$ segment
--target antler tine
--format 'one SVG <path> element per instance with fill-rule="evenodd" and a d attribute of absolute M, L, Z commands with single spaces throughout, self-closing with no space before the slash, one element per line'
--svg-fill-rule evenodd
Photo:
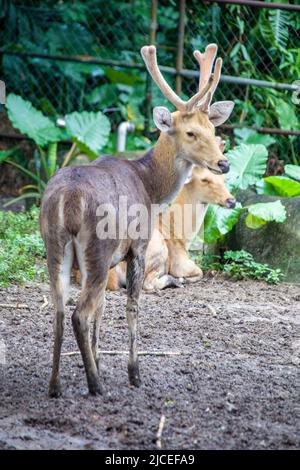
<path fill-rule="evenodd" d="M 186 109 L 187 111 L 191 111 L 194 107 L 206 94 L 209 91 L 212 84 L 212 78 L 210 77 L 208 81 L 205 85 L 203 89 L 198 91 L 186 104 Z"/>
<path fill-rule="evenodd" d="M 186 111 L 186 104 L 171 88 L 162 75 L 157 64 L 156 49 L 155 45 L 141 47 L 141 54 L 143 58 L 149 72 L 152 78 L 165 96 L 178 110 L 182 111 Z"/>
<path fill-rule="evenodd" d="M 209 44 L 206 49 L 203 55 L 197 50 L 194 51 L 194 55 L 200 67 L 199 86 L 199 91 L 202 90 L 209 80 L 211 76 L 213 64 L 215 59 L 218 47 L 216 44 Z"/>
<path fill-rule="evenodd" d="M 207 46 L 204 54 L 201 54 L 199 50 L 194 51 L 194 55 L 200 67 L 199 90 L 201 90 L 206 86 L 209 81 L 211 81 L 211 85 L 208 93 L 205 98 L 200 107 L 202 111 L 207 112 L 209 111 L 209 107 L 214 93 L 217 87 L 220 78 L 222 63 L 222 58 L 217 58 L 214 69 L 214 73 L 212 74 L 213 63 L 217 52 L 217 44 L 211 44 Z"/>
<path fill-rule="evenodd" d="M 219 82 L 220 77 L 221 73 L 222 63 L 222 59 L 218 58 L 216 61 L 213 75 L 211 83 L 211 87 L 210 90 L 205 99 L 200 105 L 201 110 L 204 112 L 208 113 L 212 98 L 215 91 Z"/>

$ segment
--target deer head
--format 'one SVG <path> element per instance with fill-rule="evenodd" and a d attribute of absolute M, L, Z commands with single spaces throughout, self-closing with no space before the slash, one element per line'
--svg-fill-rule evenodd
<path fill-rule="evenodd" d="M 222 58 L 217 58 L 212 74 L 213 65 L 217 50 L 217 44 L 208 45 L 204 54 L 195 50 L 194 55 L 200 67 L 199 91 L 187 101 L 183 101 L 170 87 L 160 72 L 157 62 L 155 46 L 145 46 L 140 50 L 150 75 L 167 99 L 176 107 L 177 111 L 172 113 L 165 107 L 154 107 L 153 116 L 155 124 L 160 131 L 166 134 L 176 149 L 176 154 L 193 164 L 204 167 L 217 174 L 229 172 L 229 163 L 227 159 L 222 153 L 215 138 L 215 127 L 225 122 L 231 114 L 234 105 L 232 101 L 217 102 L 211 105 L 211 101 L 218 84 L 221 72 Z"/>
<path fill-rule="evenodd" d="M 224 175 L 217 175 L 211 173 L 207 168 L 194 167 L 190 184 L 196 189 L 199 194 L 201 198 L 201 202 L 205 204 L 216 204 L 222 207 L 231 209 L 235 207 L 236 203 L 234 196 L 230 193 L 225 184 Z"/>

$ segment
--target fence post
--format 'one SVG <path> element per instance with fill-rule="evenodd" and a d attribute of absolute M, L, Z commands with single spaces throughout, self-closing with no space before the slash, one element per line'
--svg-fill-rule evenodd
<path fill-rule="evenodd" d="M 151 111 L 152 93 L 152 81 L 150 76 L 147 72 L 146 77 L 146 99 L 145 97 L 146 105 L 146 111 L 145 128 L 145 132 L 148 137 L 150 134 Z M 150 44 L 154 46 L 156 41 L 157 19 L 157 12 L 158 0 L 152 0 L 151 4 L 150 37 Z"/>
<path fill-rule="evenodd" d="M 178 95 L 181 94 L 182 88 L 182 80 L 181 73 L 183 65 L 184 38 L 185 26 L 185 18 L 186 0 L 180 0 L 179 11 L 179 22 L 177 46 L 176 69 L 176 92 Z"/>

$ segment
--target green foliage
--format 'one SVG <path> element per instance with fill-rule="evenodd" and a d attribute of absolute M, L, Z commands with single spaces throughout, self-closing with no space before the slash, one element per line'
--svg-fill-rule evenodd
<path fill-rule="evenodd" d="M 231 210 L 227 209 L 214 205 L 209 205 L 205 218 L 205 232 L 204 237 L 206 243 L 212 243 L 218 239 L 223 235 L 227 234 L 234 226 L 237 222 L 242 212 L 241 204 L 239 202 L 236 208 Z"/>
<path fill-rule="evenodd" d="M 283 222 L 286 217 L 285 208 L 279 200 L 275 202 L 254 204 L 249 206 L 243 207 L 238 203 L 235 209 L 230 210 L 215 206 L 210 205 L 205 216 L 204 235 L 205 242 L 210 243 L 220 239 L 225 235 L 230 232 L 238 221 L 243 211 L 248 211 L 245 220 L 246 225 L 250 228 L 256 229 L 268 222 L 273 221 L 279 223 Z M 227 155 L 231 165 L 231 170 L 226 176 L 225 180 L 234 196 L 238 189 L 246 189 L 251 186 L 256 186 L 262 194 L 278 194 L 268 180 L 280 177 L 272 177 L 261 179 L 266 169 L 268 154 L 266 148 L 260 144 L 241 144 L 228 152 Z M 297 182 L 289 180 L 292 184 Z"/>
<path fill-rule="evenodd" d="M 235 280 L 253 279 L 265 281 L 271 284 L 276 284 L 281 281 L 283 274 L 280 269 L 272 269 L 267 264 L 257 263 L 249 252 L 242 250 L 238 251 L 226 251 L 223 256 L 223 257 L 211 254 L 199 255 L 198 253 L 192 252 L 190 254 L 192 258 L 201 268 L 205 272 L 219 271 L 224 273 L 227 276 Z"/>
<path fill-rule="evenodd" d="M 235 140 L 237 144 L 258 144 L 263 145 L 266 147 L 268 147 L 272 145 L 276 142 L 275 138 L 267 134 L 261 134 L 253 130 L 246 128 L 240 129 L 238 128 L 234 130 Z"/>
<path fill-rule="evenodd" d="M 7 112 L 12 125 L 22 133 L 33 139 L 36 144 L 42 148 L 46 146 L 51 142 L 57 142 L 61 137 L 61 132 L 49 118 L 43 115 L 43 113 L 35 109 L 32 104 L 19 96 L 12 93 L 8 95 L 6 105 Z"/>
<path fill-rule="evenodd" d="M 263 179 L 267 184 L 267 188 L 272 188 L 276 194 L 282 197 L 291 197 L 300 196 L 300 183 L 289 178 L 285 176 L 270 176 Z"/>
<path fill-rule="evenodd" d="M 75 112 L 66 116 L 65 120 L 66 122 L 66 130 L 68 134 L 81 150 L 87 153 L 91 153 L 94 157 L 98 156 L 101 150 L 107 143 L 110 132 L 110 124 L 108 118 L 100 112 L 96 113 L 88 112 Z"/>
<path fill-rule="evenodd" d="M 281 49 L 286 49 L 289 37 L 289 23 L 291 19 L 291 14 L 287 11 L 276 9 L 273 10 L 269 10 L 264 17 L 265 21 L 262 22 L 261 27 L 261 31 L 264 38 Z"/>
<path fill-rule="evenodd" d="M 284 166 L 285 173 L 286 175 L 291 178 L 295 180 L 300 181 L 300 167 L 297 165 L 288 164 Z"/>
<path fill-rule="evenodd" d="M 266 169 L 268 154 L 267 150 L 264 145 L 242 144 L 227 152 L 227 156 L 230 162 L 231 168 L 226 179 L 230 187 L 234 188 L 247 189 L 249 186 L 254 184 L 262 175 Z"/>
<path fill-rule="evenodd" d="M 6 287 L 12 283 L 22 284 L 29 281 L 41 281 L 45 279 L 46 273 L 44 258 L 45 258 L 45 252 L 44 245 L 39 232 L 39 223 L 38 225 L 39 212 L 37 208 L 33 208 L 26 213 L 0 212 L 0 287 Z"/>
<path fill-rule="evenodd" d="M 285 208 L 279 200 L 278 200 L 273 202 L 267 203 L 261 203 L 253 204 L 248 207 L 248 213 L 245 220 L 246 225 L 250 228 L 255 229 L 260 227 L 268 222 L 273 221 L 279 223 L 283 223 L 286 218 L 286 212 Z"/>
<path fill-rule="evenodd" d="M 12 148 L 7 150 L 1 150 L 0 153 L 0 164 L 6 161 L 9 157 L 15 153 L 17 148 L 15 147 Z"/>
<path fill-rule="evenodd" d="M 75 112 L 65 116 L 66 126 L 65 130 L 59 129 L 52 120 L 36 109 L 30 103 L 19 96 L 10 93 L 7 99 L 7 107 L 8 115 L 12 123 L 18 130 L 27 135 L 36 142 L 37 148 L 34 154 L 34 171 L 29 170 L 27 165 L 17 163 L 14 159 L 9 158 L 13 152 L 8 150 L 0 155 L 0 162 L 5 161 L 16 167 L 36 183 L 28 185 L 22 189 L 26 192 L 6 205 L 12 204 L 18 200 L 26 198 L 33 198 L 40 199 L 43 193 L 46 183 L 53 175 L 59 166 L 58 159 L 58 144 L 61 139 L 69 139 L 76 143 L 75 147 L 62 163 L 62 167 L 69 163 L 71 157 L 75 155 L 77 148 L 86 153 L 92 158 L 96 158 L 103 147 L 107 145 L 110 133 L 110 124 L 108 118 L 100 112 L 95 113 L 91 112 Z"/>
<path fill-rule="evenodd" d="M 64 115 L 74 111 L 108 111 L 114 128 L 122 119 L 134 119 L 139 132 L 145 128 L 145 118 L 146 72 L 132 68 L 128 69 L 117 66 L 51 60 L 32 57 L 19 57 L 5 53 L 5 51 L 30 52 L 58 55 L 83 56 L 89 55 L 106 60 L 120 61 L 127 64 L 142 63 L 139 50 L 150 30 L 151 22 L 151 3 L 144 0 L 126 1 L 86 0 L 42 1 L 28 2 L 0 0 L 0 14 L 3 26 L 0 32 L 0 42 L 4 45 L 1 57 L 1 75 L 7 83 L 7 88 L 25 97 L 38 109 L 50 116 Z M 197 70 L 191 51 L 196 48 L 203 50 L 209 42 L 219 43 L 219 53 L 224 59 L 223 74 L 291 84 L 297 79 L 300 67 L 299 20 L 298 13 L 227 4 L 220 5 L 190 0 L 186 15 L 184 68 Z M 277 127 L 289 125 L 292 129 L 299 129 L 299 124 L 294 118 L 285 120 L 286 110 L 295 115 L 298 111 L 291 101 L 291 93 L 275 89 L 222 83 L 217 92 L 217 99 L 234 99 L 236 105 L 233 118 L 236 123 L 252 126 Z M 176 62 L 176 48 L 178 29 L 178 2 L 171 0 L 163 0 L 158 3 L 159 26 L 156 38 L 159 64 L 175 67 Z M 286 145 L 286 137 L 272 137 L 252 135 L 242 143 L 270 145 L 274 154 L 288 162 L 297 163 L 299 145 L 295 139 L 289 139 L 288 149 Z M 190 96 L 197 86 L 197 78 L 183 80 L 183 96 Z M 165 105 L 165 100 L 156 87 L 152 86 L 153 105 Z M 174 86 L 174 77 L 166 73 L 167 80 Z M 236 143 L 241 143 L 241 137 L 236 132 Z M 128 88 L 121 91 L 120 86 Z"/>
<path fill-rule="evenodd" d="M 295 110 L 295 106 L 294 106 L 290 104 L 286 101 L 282 99 L 277 99 L 276 102 L 276 111 L 278 118 L 279 124 L 281 129 L 288 130 L 296 129 L 299 128 L 299 120 L 296 115 Z"/>
<path fill-rule="evenodd" d="M 225 264 L 223 268 L 224 272 L 225 273 L 234 279 L 251 279 L 264 280 L 271 284 L 276 284 L 282 279 L 283 275 L 280 269 L 272 269 L 266 264 L 257 263 L 251 254 L 243 250 L 239 251 L 226 251 L 224 254 L 224 258 Z"/>

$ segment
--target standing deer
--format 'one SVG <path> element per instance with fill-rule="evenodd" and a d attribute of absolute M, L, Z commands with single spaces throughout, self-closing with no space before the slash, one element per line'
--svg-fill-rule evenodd
<path fill-rule="evenodd" d="M 217 45 L 209 45 L 203 55 L 197 50 L 194 54 L 199 63 L 201 73 L 198 92 L 185 102 L 171 89 L 161 74 L 157 64 L 155 46 L 143 46 L 141 53 L 150 74 L 165 96 L 178 110 L 173 113 L 162 107 L 153 108 L 154 122 L 161 133 L 156 145 L 139 160 L 129 161 L 111 157 L 106 157 L 85 166 L 63 168 L 56 173 L 47 185 L 42 203 L 40 225 L 47 252 L 47 261 L 53 301 L 56 311 L 54 326 L 54 344 L 53 365 L 49 388 L 49 396 L 56 397 L 61 394 L 59 367 L 64 327 L 65 306 L 73 261 L 75 255 L 81 272 L 82 288 L 72 318 L 73 329 L 83 360 L 90 394 L 102 394 L 102 388 L 99 376 L 98 338 L 100 325 L 105 303 L 105 291 L 109 269 L 122 260 L 127 260 L 127 302 L 126 313 L 129 330 L 129 353 L 128 370 L 129 380 L 132 385 L 139 386 L 140 382 L 137 347 L 137 329 L 140 294 L 143 282 L 145 253 L 151 234 L 150 229 L 147 237 L 130 237 L 131 222 L 130 208 L 138 203 L 145 208 L 148 227 L 152 226 L 152 204 L 160 205 L 170 202 L 182 187 L 194 164 L 206 167 L 217 174 L 229 172 L 229 164 L 216 143 L 213 126 L 223 123 L 229 116 L 233 107 L 233 102 L 221 102 L 209 105 L 220 78 L 222 60 L 218 57 L 212 77 L 212 68 L 217 49 Z M 97 226 L 99 222 L 98 208 L 110 207 L 119 217 L 116 228 L 116 236 L 108 238 L 97 236 Z M 119 198 L 127 196 L 127 206 L 121 210 L 119 206 Z M 94 321 L 92 343 L 90 339 L 90 321 Z M 121 225 L 123 233 L 118 233 Z"/>

